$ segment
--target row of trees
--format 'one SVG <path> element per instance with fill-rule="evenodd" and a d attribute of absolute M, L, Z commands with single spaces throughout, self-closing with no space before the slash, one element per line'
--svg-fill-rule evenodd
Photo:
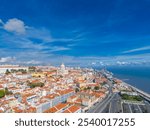
<path fill-rule="evenodd" d="M 134 96 L 126 94 L 122 94 L 121 96 L 123 100 L 127 100 L 136 101 L 142 101 L 142 98 L 140 96 L 136 96 L 132 95 Z"/>
<path fill-rule="evenodd" d="M 17 70 L 13 69 L 9 70 L 7 69 L 5 73 L 6 75 L 7 73 L 7 75 L 12 73 L 21 72 L 22 74 L 26 74 L 27 72 L 27 70 L 23 69 L 19 69 Z"/>
<path fill-rule="evenodd" d="M 5 74 L 9 75 L 8 74 L 19 72 L 20 72 L 24 74 L 28 73 L 27 72 L 27 70 L 25 69 L 17 69 L 19 70 L 13 69 L 9 70 L 7 69 L 5 73 Z M 36 70 L 36 67 L 32 66 L 31 65 L 28 69 L 29 72 L 34 72 L 39 71 L 40 72 L 42 70 Z"/>
<path fill-rule="evenodd" d="M 11 73 L 22 72 L 23 73 L 27 73 L 27 70 L 26 69 L 22 69 L 14 70 L 16 69 L 11 69 Z"/>

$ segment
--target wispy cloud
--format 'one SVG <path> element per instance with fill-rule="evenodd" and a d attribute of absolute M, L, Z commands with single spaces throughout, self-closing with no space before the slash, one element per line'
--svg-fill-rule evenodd
<path fill-rule="evenodd" d="M 55 47 L 51 47 L 53 48 L 49 51 L 52 52 L 61 51 L 70 50 L 70 48 L 68 47 L 57 46 L 53 46 Z"/>
<path fill-rule="evenodd" d="M 62 61 L 67 64 L 69 65 L 84 66 L 90 66 L 94 65 L 101 66 L 115 65 L 136 64 L 141 64 L 146 63 L 144 62 L 150 63 L 150 54 L 136 55 L 132 55 L 108 56 L 93 56 L 88 56 L 88 54 L 85 56 L 79 56 L 81 55 L 76 56 L 64 55 L 60 55 L 59 51 L 66 51 L 71 50 L 77 45 L 78 41 L 83 39 L 84 36 L 85 38 L 85 34 L 80 32 L 75 32 L 76 36 L 72 37 L 55 37 L 51 35 L 51 31 L 49 29 L 42 27 L 37 28 L 28 26 L 22 21 L 18 19 L 11 19 L 4 23 L 1 19 L 0 22 L 1 26 L 0 31 L 0 64 L 5 63 L 24 64 L 48 64 L 57 65 L 61 63 Z M 115 35 L 111 35 L 111 36 L 104 37 L 104 38 L 100 40 L 104 43 L 111 42 L 106 40 L 108 39 L 116 43 L 116 41 L 120 41 L 124 40 L 124 38 L 116 39 Z M 130 50 L 125 51 L 122 53 L 126 54 L 139 51 L 145 50 L 149 50 L 150 46 L 144 46 L 146 47 L 137 48 Z M 55 42 L 62 42 L 65 44 L 55 44 Z M 85 45 L 87 46 L 87 44 L 85 41 Z M 13 25 L 14 27 L 11 26 Z"/>
<path fill-rule="evenodd" d="M 3 21 L 0 19 L 0 24 L 4 25 Z"/>
<path fill-rule="evenodd" d="M 1 57 L 0 59 L 0 63 L 5 63 L 9 62 L 10 63 L 16 60 L 16 58 L 14 57 Z"/>
<path fill-rule="evenodd" d="M 150 50 L 150 46 L 143 46 L 145 47 L 137 48 L 133 49 L 122 52 L 122 53 L 126 54 L 124 53 L 129 53 L 141 51 Z"/>
<path fill-rule="evenodd" d="M 75 66 L 101 66 L 126 65 L 150 65 L 150 53 L 145 54 L 133 55 L 129 55 L 111 56 L 103 56 L 105 57 L 99 56 L 83 56 L 75 57 L 77 56 L 59 55 L 51 54 L 40 51 L 35 51 L 29 50 L 24 53 L 25 52 L 20 52 L 15 54 L 15 57 L 4 57 L 0 59 L 0 62 L 3 63 L 13 63 L 11 62 L 12 60 L 14 64 L 36 64 L 40 64 L 50 65 L 48 64 L 56 65 L 60 65 L 62 61 L 63 62 L 68 65 Z M 8 56 L 12 54 L 8 52 Z"/>
<path fill-rule="evenodd" d="M 32 38 L 35 40 L 40 40 L 42 42 L 53 42 L 53 37 L 51 36 L 51 32 L 47 29 L 43 27 L 41 28 L 28 27 L 28 29 L 26 31 L 26 35 L 24 37 L 31 39 L 29 38 L 33 39 Z"/>
<path fill-rule="evenodd" d="M 48 59 L 50 58 L 52 62 L 54 60 L 56 55 L 52 54 L 61 51 L 66 51 L 71 49 L 71 46 L 68 46 L 72 43 L 72 41 L 77 40 L 76 38 L 59 38 L 52 37 L 50 30 L 47 29 L 43 27 L 39 28 L 32 27 L 28 26 L 22 21 L 16 18 L 12 18 L 14 19 L 9 19 L 5 24 L 0 18 L 0 27 L 1 25 L 0 32 L 0 46 L 1 46 L 0 50 L 1 54 L 0 55 L 2 58 L 0 58 L 0 63 L 7 63 L 7 62 L 11 63 L 14 59 L 14 62 L 14 63 L 23 64 L 35 64 L 46 63 L 50 62 Z M 55 45 L 55 42 L 69 42 L 70 44 L 62 45 L 61 46 Z M 15 58 L 16 60 L 12 57 L 13 55 Z M 54 44 L 50 44 L 53 42 L 54 42 Z M 5 44 L 4 46 L 2 45 Z"/>
<path fill-rule="evenodd" d="M 35 64 L 41 64 L 41 62 L 39 61 L 33 60 L 29 60 L 31 61 L 22 62 L 20 62 L 28 65 L 29 64 L 37 65 Z"/>

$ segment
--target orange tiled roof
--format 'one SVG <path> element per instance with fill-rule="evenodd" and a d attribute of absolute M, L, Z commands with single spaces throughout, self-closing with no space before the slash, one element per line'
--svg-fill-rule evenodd
<path fill-rule="evenodd" d="M 72 96 L 68 97 L 71 99 L 77 98 L 76 97 L 78 96 L 74 95 Z"/>
<path fill-rule="evenodd" d="M 55 106 L 43 112 L 46 113 L 55 113 L 60 110 L 66 107 L 67 107 L 68 104 L 60 103 Z"/>
<path fill-rule="evenodd" d="M 71 113 L 68 109 L 63 112 L 64 113 Z"/>
<path fill-rule="evenodd" d="M 23 113 L 23 110 L 22 110 L 17 107 L 13 108 L 14 112 L 17 113 Z"/>
<path fill-rule="evenodd" d="M 47 110 L 43 112 L 45 113 L 54 113 L 58 111 L 55 107 L 53 107 Z"/>
<path fill-rule="evenodd" d="M 0 109 L 0 113 L 3 113 L 2 109 L 1 111 Z"/>
<path fill-rule="evenodd" d="M 45 96 L 45 98 L 52 99 L 53 99 L 58 96 L 60 95 L 57 94 L 49 94 Z"/>
<path fill-rule="evenodd" d="M 80 109 L 80 107 L 78 106 L 72 105 L 74 106 L 71 106 L 68 108 L 69 112 L 73 113 Z"/>
<path fill-rule="evenodd" d="M 62 95 L 75 91 L 72 89 L 67 89 L 63 90 L 56 90 L 56 92 L 57 92 L 61 95 Z"/>
<path fill-rule="evenodd" d="M 0 84 L 0 88 L 3 88 L 2 84 L 1 86 Z"/>
<path fill-rule="evenodd" d="M 79 98 L 74 102 L 78 103 L 82 103 L 82 100 Z"/>
<path fill-rule="evenodd" d="M 34 107 L 30 107 L 25 111 L 28 113 L 35 113 L 36 112 L 36 108 Z"/>
<path fill-rule="evenodd" d="M 60 103 L 58 104 L 54 107 L 58 110 L 60 110 L 66 107 L 68 104 L 64 103 Z"/>

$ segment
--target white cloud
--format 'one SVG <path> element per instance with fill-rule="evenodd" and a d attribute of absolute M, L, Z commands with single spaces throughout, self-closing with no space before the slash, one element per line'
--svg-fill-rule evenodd
<path fill-rule="evenodd" d="M 73 46 L 77 44 L 71 44 L 63 46 L 58 46 L 54 44 L 48 44 L 51 42 L 57 42 L 55 41 L 64 42 L 68 42 L 73 41 L 78 39 L 64 38 L 56 38 L 52 37 L 50 32 L 48 29 L 44 28 L 39 28 L 29 27 L 25 26 L 24 22 L 18 19 L 13 18 L 15 19 L 9 19 L 5 24 L 0 18 L 0 23 L 2 28 L 10 32 L 13 32 L 19 34 L 25 34 L 23 35 L 11 35 L 10 33 L 6 32 L 2 32 L 0 36 L 0 42 L 3 43 L 7 44 L 7 46 L 12 46 L 12 44 L 14 49 L 15 47 L 15 51 L 8 48 L 4 49 L 0 48 L 0 54 L 3 58 L 0 58 L 0 63 L 4 63 L 33 64 L 43 64 L 41 63 L 57 65 L 63 62 L 67 64 L 79 66 L 82 65 L 88 66 L 89 65 L 96 65 L 100 66 L 111 65 L 118 65 L 118 64 L 122 65 L 136 63 L 136 64 L 141 63 L 145 63 L 149 62 L 150 64 L 150 54 L 138 55 L 131 55 L 133 56 L 128 55 L 124 56 L 124 55 L 117 56 L 103 57 L 98 57 L 100 56 L 94 57 L 90 56 L 84 57 L 67 56 L 57 55 L 52 52 L 55 52 L 69 50 L 71 50 L 72 45 Z M 145 50 L 149 50 L 150 46 L 146 46 L 146 47 L 137 48 L 132 50 L 129 50 L 122 53 L 129 53 L 137 51 Z M 14 56 L 17 58 L 10 57 L 8 56 Z"/>
<path fill-rule="evenodd" d="M 4 24 L 2 20 L 0 18 L 0 24 L 4 25 L 2 24 Z"/>
<path fill-rule="evenodd" d="M 15 61 L 15 57 L 4 57 L 0 58 L 0 63 L 12 62 Z"/>
<path fill-rule="evenodd" d="M 150 46 L 144 46 L 144 47 L 133 49 L 122 52 L 123 53 L 129 53 L 141 51 L 148 50 L 150 50 Z"/>
<path fill-rule="evenodd" d="M 130 64 L 130 63 L 123 61 L 117 61 L 116 63 L 119 65 L 125 65 Z"/>
<path fill-rule="evenodd" d="M 25 62 L 25 64 L 40 64 L 42 62 L 34 60 L 30 60 L 30 61 Z"/>
<path fill-rule="evenodd" d="M 70 50 L 70 48 L 61 46 L 55 46 L 51 47 L 50 53 L 51 52 L 61 51 Z"/>
<path fill-rule="evenodd" d="M 39 29 L 32 27 L 28 27 L 26 30 L 26 37 L 29 38 L 33 38 L 41 40 L 44 42 L 53 42 L 53 39 L 49 30 L 45 28 L 37 28 Z"/>
<path fill-rule="evenodd" d="M 96 62 L 93 62 L 90 64 L 95 65 L 96 65 Z"/>
<path fill-rule="evenodd" d="M 19 34 L 25 34 L 26 30 L 26 26 L 25 26 L 24 22 L 16 18 L 12 18 L 14 19 L 10 19 L 5 23 L 4 24 L 1 19 L 1 23 L 3 23 L 3 28 L 7 31 L 12 32 Z"/>
<path fill-rule="evenodd" d="M 18 37 L 17 36 L 14 36 L 18 41 L 20 37 L 25 39 L 30 40 L 30 38 L 32 42 L 32 39 L 35 40 L 39 41 L 41 43 L 59 42 L 66 42 L 77 41 L 81 39 L 73 38 L 59 38 L 61 37 L 56 38 L 51 36 L 51 31 L 46 28 L 42 27 L 38 28 L 35 28 L 30 26 L 26 26 L 24 22 L 24 21 L 21 20 L 16 18 L 12 18 L 14 19 L 8 19 L 8 20 L 5 24 L 0 18 L 0 23 L 3 25 L 0 27 L 9 32 L 12 32 L 16 34 L 25 34 Z M 7 38 L 8 40 L 8 37 Z"/>
<path fill-rule="evenodd" d="M 0 63 L 5 63 L 22 64 L 26 65 L 30 64 L 37 65 L 37 64 L 41 65 L 45 64 L 44 65 L 52 64 L 50 65 L 60 65 L 63 61 L 66 65 L 77 66 L 103 66 L 124 65 L 150 65 L 150 53 L 138 55 L 119 56 L 101 57 L 90 57 L 85 56 L 79 57 L 63 55 L 56 55 L 51 53 L 51 54 L 44 53 L 40 51 L 28 51 L 24 52 L 18 52 L 14 54 L 16 58 L 16 59 L 12 57 L 6 57 L 0 58 Z M 11 55 L 11 52 L 10 54 L 8 50 L 8 55 Z"/>
<path fill-rule="evenodd" d="M 52 41 L 55 42 L 55 41 L 60 42 L 66 42 L 75 41 L 75 39 L 63 38 L 53 38 Z"/>

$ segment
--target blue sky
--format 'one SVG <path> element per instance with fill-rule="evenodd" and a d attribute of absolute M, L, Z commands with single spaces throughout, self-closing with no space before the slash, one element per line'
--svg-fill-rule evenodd
<path fill-rule="evenodd" d="M 150 63 L 150 0 L 21 0 L 0 0 L 0 60 L 0 64 L 8 64 L 6 63 L 15 64 L 46 64 L 57 65 L 63 62 L 69 65 L 82 65 L 95 66 L 115 65 L 149 65 Z"/>

